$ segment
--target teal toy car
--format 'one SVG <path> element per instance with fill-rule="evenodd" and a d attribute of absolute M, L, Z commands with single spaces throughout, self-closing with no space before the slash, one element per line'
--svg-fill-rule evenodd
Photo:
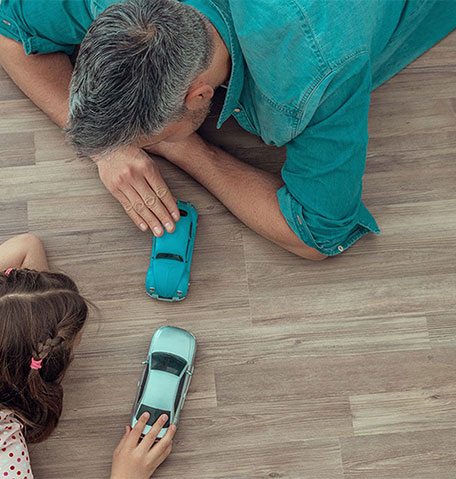
<path fill-rule="evenodd" d="M 157 439 L 163 438 L 170 424 L 178 424 L 180 413 L 184 404 L 193 373 L 196 350 L 196 340 L 193 334 L 177 327 L 163 326 L 156 331 L 151 341 L 147 359 L 142 363 L 145 365 L 141 379 L 138 383 L 138 392 L 133 406 L 131 427 L 133 427 L 144 412 L 150 412 L 150 417 L 144 430 L 143 435 L 147 434 L 151 427 L 162 414 L 166 414 L 169 419 L 158 435 Z"/>
<path fill-rule="evenodd" d="M 191 203 L 184 201 L 177 202 L 180 213 L 180 219 L 176 224 L 174 233 L 164 232 L 163 236 L 154 238 L 149 269 L 146 276 L 145 286 L 147 294 L 155 299 L 167 301 L 182 301 L 188 293 L 190 272 L 196 232 L 198 215 L 196 209 Z"/>

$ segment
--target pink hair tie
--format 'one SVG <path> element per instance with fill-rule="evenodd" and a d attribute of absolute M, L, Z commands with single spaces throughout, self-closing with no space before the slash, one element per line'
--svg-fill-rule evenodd
<path fill-rule="evenodd" d="M 9 268 L 5 271 L 5 275 L 7 275 L 8 276 L 13 269 L 14 268 Z"/>
<path fill-rule="evenodd" d="M 36 370 L 41 369 L 42 365 L 42 359 L 38 360 L 36 360 L 32 357 L 31 361 L 30 368 Z"/>

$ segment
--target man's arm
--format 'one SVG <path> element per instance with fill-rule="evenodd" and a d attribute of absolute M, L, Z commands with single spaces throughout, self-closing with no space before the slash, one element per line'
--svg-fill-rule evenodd
<path fill-rule="evenodd" d="M 164 157 L 188 173 L 223 203 L 232 213 L 253 230 L 287 250 L 307 259 L 316 260 L 323 260 L 326 256 L 302 242 L 290 228 L 281 212 L 277 198 L 277 190 L 283 186 L 282 180 L 268 173 L 248 165 L 216 147 L 209 144 L 195 133 L 187 139 L 177 143 L 161 143 L 149 148 L 150 152 Z"/>
<path fill-rule="evenodd" d="M 68 104 L 68 94 L 72 71 L 72 65 L 67 54 L 60 52 L 38 55 L 26 55 L 23 48 L 22 44 L 14 40 L 0 35 L 0 63 L 19 88 L 60 127 L 64 128 L 67 120 L 69 111 Z"/>
<path fill-rule="evenodd" d="M 174 222 L 180 218 L 176 202 L 154 162 L 143 150 L 131 146 L 123 150 L 113 153 L 101 161 L 96 159 L 100 177 L 106 187 L 119 202 L 130 217 L 141 230 L 145 231 L 149 228 L 155 236 L 162 236 L 164 227 L 169 231 L 174 231 Z M 48 116 L 61 128 L 65 127 L 69 112 L 69 89 L 73 68 L 68 56 L 62 52 L 34 55 L 26 55 L 21 43 L 0 35 L 0 64 L 23 92 Z"/>

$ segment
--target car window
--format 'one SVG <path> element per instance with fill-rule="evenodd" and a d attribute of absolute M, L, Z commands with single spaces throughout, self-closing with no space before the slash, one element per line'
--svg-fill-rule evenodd
<path fill-rule="evenodd" d="M 167 353 L 162 352 L 158 352 L 151 355 L 150 368 L 152 370 L 159 370 L 163 371 L 179 376 L 186 365 L 186 361 L 179 357 L 175 355 Z"/>
<path fill-rule="evenodd" d="M 188 261 L 188 257 L 191 241 L 191 236 L 190 236 L 187 242 L 187 244 L 185 256 Z"/>
<path fill-rule="evenodd" d="M 152 426 L 162 414 L 166 414 L 168 417 L 166 424 L 162 427 L 165 428 L 169 427 L 170 423 L 169 419 L 170 417 L 170 411 L 153 408 L 144 404 L 142 404 L 138 411 L 136 416 L 136 420 L 138 420 L 143 413 L 148 412 L 150 413 L 150 416 L 147 422 L 147 425 Z"/>
<path fill-rule="evenodd" d="M 142 376 L 140 386 L 140 388 L 138 392 L 138 401 L 141 399 L 147 380 L 149 370 L 147 366 L 145 366 Z"/>
<path fill-rule="evenodd" d="M 188 215 L 187 211 L 182 209 L 179 209 L 180 215 L 180 216 L 185 217 Z"/>
<path fill-rule="evenodd" d="M 160 253 L 156 255 L 156 259 L 168 259 L 176 261 L 183 262 L 183 261 L 182 257 L 176 254 L 162 253 Z"/>
<path fill-rule="evenodd" d="M 174 411 L 176 412 L 180 401 L 184 384 L 186 377 L 185 373 L 182 377 L 180 382 L 179 385 L 176 397 L 174 407 Z"/>

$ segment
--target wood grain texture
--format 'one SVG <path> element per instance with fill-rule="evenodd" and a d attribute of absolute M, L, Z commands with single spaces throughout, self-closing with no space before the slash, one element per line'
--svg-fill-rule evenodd
<path fill-rule="evenodd" d="M 162 324 L 189 328 L 198 338 L 196 370 L 177 435 L 173 454 L 157 472 L 156 478 L 221 479 L 454 479 L 456 475 L 456 37 L 455 32 L 373 93 L 369 124 L 370 142 L 364 185 L 364 200 L 378 221 L 383 234 L 366 236 L 344 254 L 316 264 L 298 258 L 249 231 L 203 188 L 167 161 L 158 160 L 161 171 L 176 197 L 193 201 L 200 214 L 189 296 L 182 304 L 157 303 L 142 292 L 153 238 L 137 230 L 99 180 L 95 164 L 78 158 L 59 130 L 0 72 L 0 241 L 29 229 L 43 238 L 52 267 L 70 274 L 99 309 L 92 311 L 82 341 L 64 381 L 66 395 L 61 423 L 48 441 L 30 447 L 36 479 L 108 479 L 111 455 L 127 421 L 151 335 Z M 220 94 L 201 132 L 207 138 L 252 165 L 279 175 L 286 151 L 267 146 L 238 127 L 232 118 L 219 131 L 214 127 L 223 98 Z"/>

